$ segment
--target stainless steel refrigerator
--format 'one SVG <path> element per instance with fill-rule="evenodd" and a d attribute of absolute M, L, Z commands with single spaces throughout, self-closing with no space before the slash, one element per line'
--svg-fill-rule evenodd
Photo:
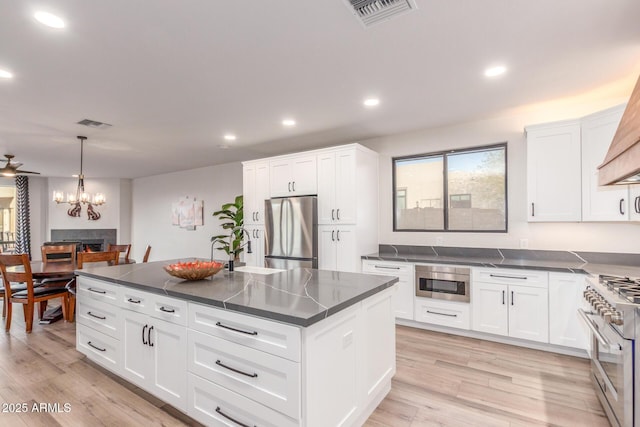
<path fill-rule="evenodd" d="M 317 268 L 318 263 L 317 202 L 317 196 L 304 196 L 302 197 L 276 198 L 265 201 L 265 266 L 273 268 L 291 269 L 301 267 Z"/>

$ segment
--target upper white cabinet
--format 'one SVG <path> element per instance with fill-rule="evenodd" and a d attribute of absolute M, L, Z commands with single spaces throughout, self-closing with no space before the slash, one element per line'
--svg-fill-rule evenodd
<path fill-rule="evenodd" d="M 249 162 L 243 164 L 244 223 L 248 225 L 255 224 L 264 224 L 264 214 L 265 200 L 270 198 L 269 177 L 269 162 L 265 161 Z"/>
<path fill-rule="evenodd" d="M 581 132 L 579 120 L 526 127 L 527 141 L 527 179 L 528 221 L 533 222 L 569 222 L 581 220 Z"/>
<path fill-rule="evenodd" d="M 318 224 L 330 224 L 335 223 L 352 224 L 356 222 L 357 191 L 356 174 L 356 163 L 357 151 L 353 149 L 318 154 Z"/>
<path fill-rule="evenodd" d="M 624 104 L 586 117 L 582 119 L 582 213 L 583 221 L 629 221 L 629 189 L 628 185 L 598 186 L 598 166 L 602 164 L 624 111 Z"/>
<path fill-rule="evenodd" d="M 640 184 L 629 185 L 630 195 L 629 201 L 630 201 L 629 211 L 630 213 L 630 220 L 635 221 L 640 221 Z"/>
<path fill-rule="evenodd" d="M 313 195 L 317 193 L 317 180 L 316 175 L 317 167 L 315 154 L 306 154 L 302 155 L 275 159 L 269 162 L 270 172 L 270 197 L 283 197 L 305 195 Z"/>

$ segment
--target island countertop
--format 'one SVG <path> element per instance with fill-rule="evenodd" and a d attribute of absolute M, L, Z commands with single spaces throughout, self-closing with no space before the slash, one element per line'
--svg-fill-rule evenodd
<path fill-rule="evenodd" d="M 169 296 L 304 327 L 309 326 L 389 287 L 398 281 L 397 277 L 392 277 L 301 268 L 267 275 L 225 270 L 207 279 L 196 281 L 185 281 L 171 276 L 163 270 L 163 266 L 180 261 L 192 261 L 192 259 L 184 259 L 112 266 L 90 267 L 75 271 L 77 275 L 87 277 L 163 295 Z"/>

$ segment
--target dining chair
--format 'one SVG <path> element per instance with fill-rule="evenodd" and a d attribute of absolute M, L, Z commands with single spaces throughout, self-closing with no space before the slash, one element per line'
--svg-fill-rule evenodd
<path fill-rule="evenodd" d="M 5 329 L 9 333 L 12 319 L 12 309 L 13 303 L 23 304 L 23 308 L 26 327 L 26 332 L 29 333 L 32 331 L 35 302 L 40 304 L 51 299 L 61 298 L 62 302 L 63 318 L 68 319 L 67 313 L 69 297 L 68 290 L 64 287 L 34 287 L 33 279 L 29 257 L 27 254 L 14 255 L 2 254 L 0 257 L 0 268 L 4 285 L 4 293 L 6 297 L 6 314 Z M 21 271 L 8 271 L 7 267 L 21 267 Z M 23 284 L 25 289 L 18 290 L 18 284 Z"/>
<path fill-rule="evenodd" d="M 149 257 L 150 253 L 151 247 L 150 245 L 147 245 L 142 262 L 144 263 L 148 262 Z"/>
<path fill-rule="evenodd" d="M 124 258 L 126 262 L 129 262 L 129 258 L 131 246 L 131 244 L 108 244 L 107 249 L 107 251 L 117 251 L 120 253 L 125 253 Z"/>
<path fill-rule="evenodd" d="M 66 244 L 64 245 L 45 245 L 41 246 L 41 253 L 43 262 L 76 262 L 76 244 Z"/>
<path fill-rule="evenodd" d="M 120 253 L 116 250 L 103 252 L 82 252 L 78 253 L 77 265 L 77 269 L 83 269 L 84 265 L 88 263 L 101 262 L 108 262 L 112 265 L 118 265 L 119 257 Z M 68 283 L 66 287 L 69 293 L 68 316 L 69 322 L 73 321 L 75 314 L 76 296 L 76 285 L 75 281 Z"/>

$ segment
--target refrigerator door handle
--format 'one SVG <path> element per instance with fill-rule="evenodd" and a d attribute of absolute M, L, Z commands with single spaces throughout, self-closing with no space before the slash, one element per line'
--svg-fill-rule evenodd
<path fill-rule="evenodd" d="M 279 229 L 279 237 L 280 253 L 284 254 L 285 253 L 283 245 L 283 219 L 285 211 L 285 205 L 284 200 L 280 205 L 279 220 L 280 224 Z"/>
<path fill-rule="evenodd" d="M 294 239 L 295 225 L 293 204 L 289 198 L 287 200 L 289 207 L 289 221 L 291 226 L 288 231 L 288 250 L 287 255 L 291 256 L 293 252 L 294 243 Z"/>

